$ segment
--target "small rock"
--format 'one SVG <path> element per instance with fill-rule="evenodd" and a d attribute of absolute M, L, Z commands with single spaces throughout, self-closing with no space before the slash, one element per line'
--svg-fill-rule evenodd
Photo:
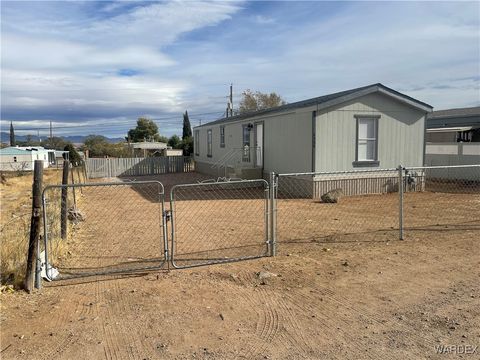
<path fill-rule="evenodd" d="M 224 315 L 221 313 L 220 312 L 219 317 L 222 319 L 220 320 L 225 320 Z"/>
<path fill-rule="evenodd" d="M 329 191 L 321 196 L 321 198 L 322 202 L 327 203 L 336 203 L 339 201 L 340 197 L 344 195 L 343 190 L 339 188 L 338 189 L 334 189 Z"/>
<path fill-rule="evenodd" d="M 257 273 L 256 274 L 259 280 L 267 279 L 272 277 L 276 277 L 279 275 L 266 271 L 261 271 Z"/>
<path fill-rule="evenodd" d="M 84 213 L 79 210 L 79 209 L 73 207 L 69 209 L 68 208 L 68 213 L 67 218 L 74 223 L 77 224 L 77 223 L 85 221 L 86 218 Z"/>

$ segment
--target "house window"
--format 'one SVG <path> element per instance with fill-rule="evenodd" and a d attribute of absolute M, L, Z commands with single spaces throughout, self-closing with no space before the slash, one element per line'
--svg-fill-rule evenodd
<path fill-rule="evenodd" d="M 223 148 L 225 147 L 225 126 L 220 126 L 220 147 Z"/>
<path fill-rule="evenodd" d="M 13 158 L 13 162 L 17 162 L 17 158 L 15 155 Z"/>
<path fill-rule="evenodd" d="M 195 155 L 200 155 L 199 148 L 200 147 L 199 144 L 200 143 L 199 138 L 199 130 L 195 130 L 195 141 L 194 145 Z"/>
<path fill-rule="evenodd" d="M 208 157 L 212 157 L 212 130 L 210 129 L 208 130 L 207 131 L 207 155 Z"/>
<path fill-rule="evenodd" d="M 251 128 L 252 128 L 250 124 L 248 124 L 242 126 L 243 139 L 242 144 L 243 142 L 243 152 L 242 161 L 247 162 L 251 161 L 250 160 L 250 132 Z"/>
<path fill-rule="evenodd" d="M 357 137 L 356 142 L 357 146 L 356 151 L 356 160 L 354 165 L 378 165 L 378 122 L 379 116 L 356 116 L 357 124 Z"/>

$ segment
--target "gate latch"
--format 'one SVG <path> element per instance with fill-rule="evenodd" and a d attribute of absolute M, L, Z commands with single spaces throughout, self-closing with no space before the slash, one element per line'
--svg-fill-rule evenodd
<path fill-rule="evenodd" d="M 165 210 L 164 213 L 165 220 L 166 222 L 170 221 L 171 217 L 171 210 Z"/>

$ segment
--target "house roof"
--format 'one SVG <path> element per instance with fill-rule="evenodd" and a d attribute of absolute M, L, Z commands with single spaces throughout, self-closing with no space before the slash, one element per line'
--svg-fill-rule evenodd
<path fill-rule="evenodd" d="M 425 103 L 387 87 L 380 83 L 370 85 L 366 86 L 326 95 L 284 105 L 276 107 L 247 113 L 231 117 L 219 119 L 196 127 L 210 126 L 215 124 L 231 122 L 258 116 L 277 112 L 281 112 L 301 108 L 317 105 L 321 109 L 337 105 L 368 94 L 376 92 L 380 92 L 394 98 L 420 110 L 427 112 L 431 112 L 433 108 L 431 105 Z"/>
<path fill-rule="evenodd" d="M 450 109 L 434 111 L 428 115 L 428 119 L 452 118 L 459 117 L 466 117 L 475 116 L 480 117 L 480 106 L 476 106 L 478 107 L 458 108 Z"/>
<path fill-rule="evenodd" d="M 427 118 L 427 129 L 433 129 L 448 128 L 469 126 L 473 128 L 480 128 L 480 105 L 479 107 L 459 108 L 450 109 L 435 111 L 429 114 Z"/>
<path fill-rule="evenodd" d="M 8 147 L 0 149 L 0 155 L 24 155 L 29 154 L 32 152 L 27 150 L 14 147 Z"/>

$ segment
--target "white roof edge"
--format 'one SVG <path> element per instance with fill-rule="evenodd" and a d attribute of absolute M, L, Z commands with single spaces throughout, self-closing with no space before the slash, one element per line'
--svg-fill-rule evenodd
<path fill-rule="evenodd" d="M 440 132 L 438 133 L 444 132 L 463 131 L 467 131 L 477 127 L 471 126 L 465 126 L 463 127 L 453 127 L 437 128 L 427 129 L 427 132 Z"/>

